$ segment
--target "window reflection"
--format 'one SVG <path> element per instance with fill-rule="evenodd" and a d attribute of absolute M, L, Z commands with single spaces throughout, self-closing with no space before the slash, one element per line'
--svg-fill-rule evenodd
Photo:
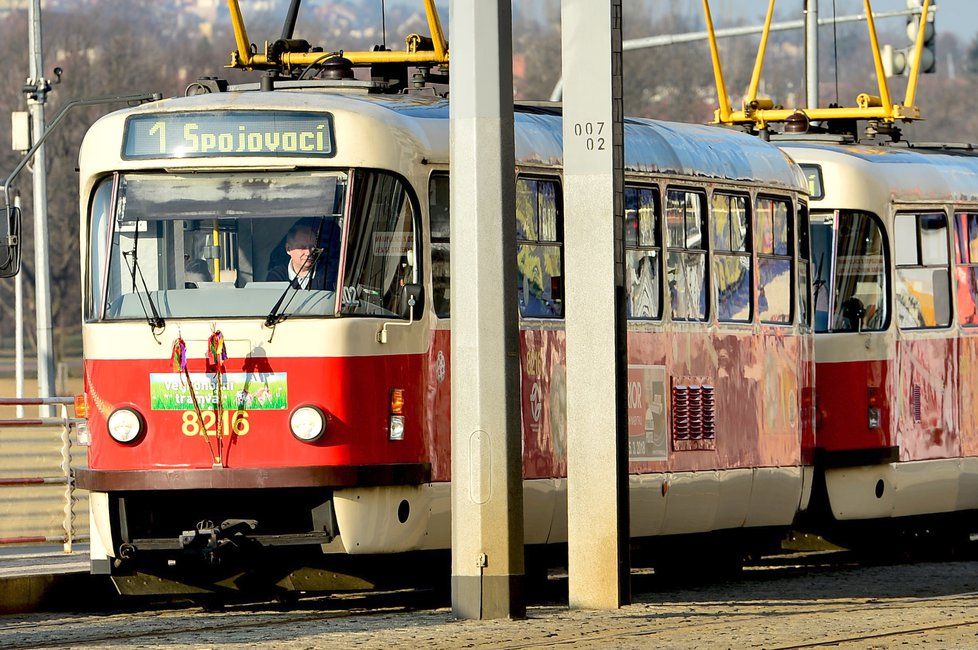
<path fill-rule="evenodd" d="M 666 214 L 670 250 L 667 260 L 667 279 L 673 320 L 706 321 L 708 316 L 707 284 L 705 242 L 703 236 L 705 215 L 704 211 L 705 197 L 700 193 L 681 190 L 668 190 Z"/>
<path fill-rule="evenodd" d="M 747 197 L 718 193 L 713 194 L 711 218 L 715 256 L 714 261 L 714 276 L 716 285 L 718 320 L 732 322 L 749 322 L 751 318 L 751 298 L 753 292 L 748 228 Z"/>
<path fill-rule="evenodd" d="M 956 241 L 956 261 L 958 265 L 956 270 L 959 323 L 966 326 L 978 325 L 978 214 L 972 213 L 957 213 L 955 217 Z"/>
<path fill-rule="evenodd" d="M 517 293 L 521 316 L 528 318 L 563 318 L 562 263 L 562 246 L 557 182 L 553 181 L 519 178 L 517 182 L 517 262 L 518 282 Z"/>
<path fill-rule="evenodd" d="M 626 265 L 627 317 L 633 319 L 657 319 L 661 317 L 660 278 L 661 257 L 658 246 L 659 215 L 657 191 L 653 188 L 644 187 L 626 187 L 624 196 L 625 200 L 625 261 Z"/>
<path fill-rule="evenodd" d="M 792 320 L 792 302 L 793 298 L 791 229 L 790 224 L 791 215 L 789 205 L 786 200 L 758 197 L 756 205 L 756 216 L 760 235 L 758 268 L 759 274 L 757 301 L 759 315 L 762 322 L 776 324 L 790 324 Z"/>
<path fill-rule="evenodd" d="M 899 326 L 905 329 L 944 327 L 950 323 L 950 301 L 947 244 L 947 218 L 943 213 L 896 214 L 895 243 L 897 254 L 896 290 L 897 296 L 897 314 Z"/>

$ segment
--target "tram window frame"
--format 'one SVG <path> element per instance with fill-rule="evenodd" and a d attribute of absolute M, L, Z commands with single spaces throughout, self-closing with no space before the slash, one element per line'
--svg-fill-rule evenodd
<path fill-rule="evenodd" d="M 953 309 L 951 293 L 951 257 L 948 248 L 948 239 L 950 228 L 947 212 L 941 209 L 932 210 L 905 210 L 896 212 L 893 219 L 894 249 L 893 255 L 895 272 L 894 290 L 895 298 L 894 309 L 897 313 L 897 325 L 899 330 L 904 331 L 943 329 L 950 327 L 953 321 Z M 946 319 L 942 322 L 937 319 L 938 284 L 932 272 L 931 296 L 935 304 L 934 311 L 935 325 L 904 325 L 900 302 L 901 291 L 905 282 L 900 271 L 921 270 L 937 271 L 942 269 L 946 275 L 944 283 L 946 300 Z M 923 217 L 940 217 L 943 221 L 944 237 L 943 262 L 932 263 L 926 259 L 927 253 L 924 247 L 923 236 Z M 911 216 L 914 220 L 915 247 L 913 251 L 915 255 L 913 264 L 901 260 L 900 237 L 899 221 Z"/>
<path fill-rule="evenodd" d="M 709 265 L 710 247 L 710 234 L 708 218 L 708 193 L 703 189 L 684 186 L 672 186 L 666 188 L 664 209 L 663 230 L 667 239 L 666 274 L 670 297 L 670 313 L 672 321 L 681 322 L 706 323 L 710 321 L 712 313 L 710 295 L 712 288 Z M 693 255 L 702 256 L 702 285 L 700 289 L 700 301 L 703 307 L 702 316 L 692 318 L 688 309 L 685 317 L 677 314 L 678 301 L 679 297 L 678 292 L 674 293 L 668 277 L 672 273 L 676 272 L 677 267 L 672 263 L 674 259 L 684 259 Z M 669 224 L 670 201 L 673 194 L 683 195 L 683 245 L 675 245 Z M 701 248 L 690 248 L 689 241 L 688 196 L 699 196 L 699 227 Z M 685 277 L 686 273 L 684 260 L 683 272 Z"/>
<path fill-rule="evenodd" d="M 878 214 L 862 210 L 809 210 L 809 241 L 812 252 L 818 249 L 820 244 L 827 244 L 828 248 L 819 252 L 823 255 L 814 260 L 812 282 L 812 303 L 813 329 L 816 334 L 853 333 L 882 333 L 890 330 L 893 309 L 891 289 L 894 281 L 891 266 L 891 249 L 889 232 Z M 839 318 L 846 320 L 841 305 L 858 294 L 865 295 L 865 289 L 859 288 L 867 282 L 852 282 L 851 278 L 860 278 L 859 270 L 870 270 L 864 277 L 877 276 L 876 291 L 870 295 L 878 299 L 873 303 L 865 306 L 865 312 L 857 327 L 836 326 Z M 852 259 L 866 256 L 865 248 L 854 251 L 842 248 L 841 233 L 848 233 L 847 240 L 867 242 L 866 232 L 855 228 L 857 219 L 873 227 L 869 234 L 878 236 L 879 254 L 878 270 L 873 274 L 873 267 L 864 261 L 854 265 Z M 825 288 L 825 310 L 819 310 L 819 296 Z M 842 287 L 851 290 L 845 300 L 839 300 Z M 868 316 L 870 321 L 877 319 L 876 326 L 869 327 L 862 321 Z M 825 325 L 820 327 L 819 311 L 825 314 Z M 847 255 L 855 251 L 859 256 Z M 839 264 L 842 259 L 846 260 L 845 264 Z M 816 229 L 820 231 L 816 237 Z"/>
<path fill-rule="evenodd" d="M 545 174 L 521 173 L 517 175 L 515 187 L 517 206 L 514 216 L 516 220 L 517 278 L 517 294 L 520 319 L 558 320 L 563 319 L 565 314 L 564 293 L 565 262 L 564 247 L 564 217 L 562 187 L 559 177 Z M 536 301 L 542 303 L 550 303 L 556 306 L 555 313 L 547 314 L 534 311 L 529 313 L 530 302 L 525 303 L 520 263 L 522 251 L 532 249 L 555 249 L 558 254 L 559 275 L 550 275 L 550 296 L 549 300 L 543 295 Z M 536 192 L 536 206 L 534 214 L 534 232 L 527 232 L 518 218 L 520 193 L 520 183 L 547 183 L 553 185 L 554 207 L 554 220 L 552 238 L 545 238 L 541 224 L 541 192 Z M 541 290 L 544 286 L 543 269 L 541 265 Z"/>
<path fill-rule="evenodd" d="M 805 174 L 810 200 L 819 200 L 824 199 L 825 195 L 823 177 L 822 166 L 818 164 L 806 163 L 800 163 L 799 166 Z"/>
<path fill-rule="evenodd" d="M 755 306 L 754 259 L 754 235 L 752 202 L 749 194 L 722 189 L 713 191 L 709 205 L 710 213 L 709 219 L 711 242 L 713 254 L 713 266 L 717 321 L 722 323 L 741 324 L 748 324 L 753 321 Z M 748 288 L 747 317 L 743 318 L 724 317 L 719 292 L 720 262 L 730 258 L 742 258 L 747 260 Z M 739 249 L 734 248 L 734 222 L 728 215 L 725 242 L 722 248 L 717 229 L 718 225 L 716 203 L 718 197 L 726 198 L 728 214 L 733 198 L 743 202 L 744 220 L 746 230 L 743 234 Z"/>
<path fill-rule="evenodd" d="M 112 240 L 112 230 L 111 223 L 114 219 L 120 173 L 114 172 L 98 179 L 92 186 L 87 215 L 87 244 L 83 253 L 87 259 L 84 282 L 86 297 L 86 322 L 97 322 L 103 320 L 107 302 L 109 266 L 108 261 L 111 254 Z M 110 219 L 110 227 L 106 228 L 106 235 L 104 240 L 98 242 L 101 257 L 96 258 L 93 251 L 98 230 L 95 226 L 95 205 L 102 192 L 108 194 L 105 210 L 99 219 Z M 97 285 L 93 280 L 97 275 L 98 279 Z"/>
<path fill-rule="evenodd" d="M 795 316 L 796 291 L 795 238 L 795 210 L 792 200 L 786 196 L 759 193 L 755 198 L 754 203 L 755 235 L 760 241 L 755 240 L 758 270 L 755 297 L 759 322 L 766 325 L 783 326 L 789 327 L 793 325 Z M 764 318 L 764 311 L 761 306 L 761 298 L 764 297 L 766 304 L 770 304 L 763 285 L 764 261 L 773 262 L 788 262 L 788 279 L 789 295 L 786 303 L 788 311 L 784 319 L 774 320 Z M 785 219 L 786 230 L 784 240 L 786 250 L 782 253 L 777 252 L 775 205 L 779 203 L 785 205 L 787 212 Z M 772 237 L 770 253 L 767 249 L 763 239 L 765 232 L 764 227 L 758 227 L 757 223 L 762 217 L 762 211 L 759 206 L 760 201 L 771 201 L 771 233 Z"/>
<path fill-rule="evenodd" d="M 438 318 L 446 319 L 451 317 L 450 293 L 451 281 L 450 265 L 451 253 L 450 227 L 451 223 L 450 207 L 450 174 L 446 171 L 435 171 L 429 176 L 428 188 L 429 241 L 431 260 L 431 298 L 432 306 Z M 435 183 L 444 181 L 449 187 L 444 194 L 449 203 L 444 212 L 447 230 L 439 230 L 440 234 L 436 234 L 432 194 L 435 189 Z M 436 262 L 436 250 L 445 256 Z M 442 275 L 437 275 L 442 268 L 446 272 Z M 445 293 L 441 295 L 438 293 L 442 286 Z"/>
<path fill-rule="evenodd" d="M 978 327 L 978 210 L 969 210 L 963 209 L 954 211 L 955 264 L 957 291 L 955 291 L 957 312 L 957 322 L 961 327 L 970 328 Z M 971 300 L 969 319 L 966 320 L 965 305 L 961 303 L 962 289 L 966 291 Z M 974 236 L 976 248 L 972 255 L 972 232 Z"/>
<path fill-rule="evenodd" d="M 625 212 L 623 222 L 624 234 L 623 238 L 627 271 L 626 288 L 626 310 L 627 318 L 632 321 L 658 321 L 662 319 L 663 306 L 662 277 L 663 256 L 662 251 L 663 236 L 662 223 L 662 205 L 659 187 L 653 184 L 629 183 L 624 186 L 624 200 Z M 634 284 L 631 280 L 633 273 L 633 255 L 638 261 L 653 259 L 652 266 L 654 273 L 655 296 L 651 315 L 634 315 L 633 310 L 632 290 Z M 651 233 L 643 232 L 641 220 L 641 211 L 646 204 L 642 202 L 645 191 L 651 197 L 652 213 Z M 634 193 L 637 203 L 635 220 L 630 220 L 628 215 L 631 203 L 629 196 Z M 652 240 L 650 244 L 645 238 L 650 233 Z"/>
<path fill-rule="evenodd" d="M 370 168 L 355 168 L 349 171 L 350 185 L 347 203 L 344 207 L 347 217 L 342 230 L 341 257 L 343 263 L 338 280 L 337 315 L 344 318 L 398 318 L 409 321 L 412 313 L 424 313 L 425 299 L 423 292 L 419 301 L 413 308 L 407 308 L 406 295 L 401 284 L 401 291 L 390 298 L 396 309 L 389 310 L 392 314 L 378 313 L 360 313 L 348 310 L 348 306 L 354 302 L 359 302 L 359 297 L 350 303 L 347 299 L 353 260 L 349 246 L 354 224 L 360 217 L 354 213 L 354 206 L 362 208 L 364 204 L 358 202 L 360 187 L 368 175 L 391 178 L 395 183 L 403 187 L 406 204 L 412 212 L 411 220 L 413 244 L 410 252 L 413 263 L 411 284 L 423 282 L 425 267 L 422 254 L 419 249 L 421 236 L 423 232 L 422 213 L 414 185 L 404 176 L 392 171 Z M 384 311 L 388 308 L 381 306 Z"/>

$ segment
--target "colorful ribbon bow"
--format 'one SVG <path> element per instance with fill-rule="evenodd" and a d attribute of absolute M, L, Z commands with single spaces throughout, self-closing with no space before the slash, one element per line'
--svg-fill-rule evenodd
<path fill-rule="evenodd" d="M 210 336 L 208 340 L 208 359 L 219 371 L 223 371 L 224 367 L 224 363 L 228 357 L 226 350 L 225 340 L 220 330 L 215 330 Z"/>
<path fill-rule="evenodd" d="M 186 344 L 182 338 L 183 337 L 178 337 L 174 343 L 172 352 L 173 372 L 186 372 L 187 366 L 187 351 Z"/>

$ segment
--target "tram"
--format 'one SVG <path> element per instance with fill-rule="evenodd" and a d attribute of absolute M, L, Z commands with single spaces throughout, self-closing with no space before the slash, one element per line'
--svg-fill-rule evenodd
<path fill-rule="evenodd" d="M 811 235 L 816 352 L 817 420 L 815 458 L 819 473 L 819 494 L 823 499 L 821 530 L 849 546 L 877 545 L 883 536 L 893 541 L 895 532 L 911 537 L 925 532 L 966 541 L 978 503 L 978 426 L 974 412 L 978 400 L 976 330 L 978 242 L 978 159 L 970 147 L 911 143 L 859 144 L 845 135 L 788 135 L 778 138 L 782 148 L 805 169 L 811 188 Z"/>
<path fill-rule="evenodd" d="M 894 101 L 888 85 L 869 0 L 865 2 L 870 50 L 878 88 L 856 96 L 855 105 L 786 109 L 757 94 L 774 7 L 772 0 L 743 109 L 733 110 L 726 93 L 708 2 L 704 2 L 719 104 L 715 122 L 760 135 L 775 142 L 805 170 L 810 190 L 813 312 L 816 344 L 816 423 L 813 462 L 817 474 L 810 507 L 798 523 L 848 547 L 880 553 L 961 547 L 973 538 L 978 497 L 978 422 L 973 413 L 976 396 L 975 315 L 976 281 L 972 245 L 978 235 L 978 159 L 972 146 L 911 142 L 903 137 L 900 125 L 922 117 L 915 102 L 921 65 L 911 64 L 903 101 Z M 913 30 L 916 36 L 911 62 L 920 62 L 932 17 L 930 0 L 924 0 Z"/>
<path fill-rule="evenodd" d="M 289 80 L 168 99 L 113 113 L 93 124 L 80 149 L 81 274 L 84 279 L 84 385 L 90 435 L 89 468 L 76 473 L 77 486 L 89 490 L 92 572 L 111 575 L 122 593 L 206 593 L 262 584 L 276 590 L 336 588 L 389 554 L 446 550 L 450 545 L 450 220 L 449 209 L 449 126 L 447 101 L 430 93 L 382 94 L 360 81 Z M 739 554 L 774 546 L 808 502 L 811 489 L 813 346 L 805 175 L 781 150 L 750 136 L 709 127 L 630 119 L 626 126 L 626 255 L 628 266 L 629 443 L 632 534 L 637 540 L 675 541 L 673 550 L 700 565 L 710 559 L 689 550 L 687 540 L 722 532 Z M 566 483 L 561 180 L 561 118 L 556 107 L 520 106 L 516 113 L 518 276 L 526 544 L 541 547 L 566 542 Z"/>

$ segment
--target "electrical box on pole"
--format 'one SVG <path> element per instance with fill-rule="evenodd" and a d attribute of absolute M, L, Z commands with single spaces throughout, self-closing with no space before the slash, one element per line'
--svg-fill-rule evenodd
<path fill-rule="evenodd" d="M 26 111 L 15 111 L 11 113 L 12 150 L 19 152 L 24 152 L 30 149 L 32 144 L 31 133 L 30 114 Z"/>

